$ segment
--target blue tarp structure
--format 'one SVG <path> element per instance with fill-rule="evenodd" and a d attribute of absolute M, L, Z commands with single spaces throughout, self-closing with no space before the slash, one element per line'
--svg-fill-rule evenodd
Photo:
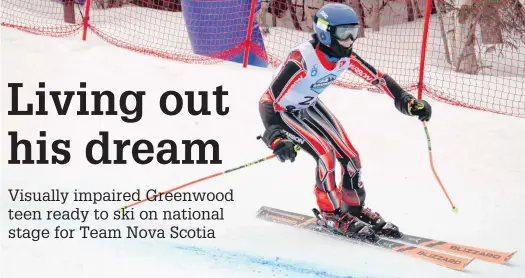
<path fill-rule="evenodd" d="M 245 47 L 242 44 L 246 41 L 246 37 L 252 0 L 181 0 L 182 7 L 182 11 L 192 48 L 194 53 L 205 56 L 215 57 L 235 62 L 242 63 L 243 61 Z M 251 42 L 255 44 L 251 46 L 248 58 L 248 65 L 252 65 L 262 67 L 267 67 L 268 63 L 254 54 L 254 48 L 261 50 L 265 58 L 266 54 L 261 33 L 257 21 L 257 17 L 254 16 Z M 256 12 L 261 9 L 261 1 L 257 0 Z"/>

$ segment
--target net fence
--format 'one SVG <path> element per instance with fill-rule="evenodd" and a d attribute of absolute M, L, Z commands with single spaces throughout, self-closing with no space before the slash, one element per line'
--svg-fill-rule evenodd
<path fill-rule="evenodd" d="M 353 50 L 380 71 L 391 75 L 405 90 L 415 92 L 420 85 L 425 95 L 449 104 L 525 118 L 525 9 L 522 0 L 428 0 L 363 0 L 327 1 L 311 0 L 59 0 L 2 0 L 2 25 L 41 35 L 61 37 L 77 35 L 85 26 L 90 34 L 95 35 L 114 45 L 147 54 L 190 63 L 210 64 L 227 60 L 241 62 L 249 49 L 250 63 L 276 68 L 291 48 L 310 38 L 313 32 L 312 19 L 316 11 L 328 1 L 349 4 L 358 13 L 361 24 L 358 40 Z M 348 71 L 336 84 L 348 88 L 379 91 Z M 428 28 L 425 24 L 425 12 L 429 15 Z M 421 64 L 423 49 L 427 58 Z M 421 75 L 423 83 L 418 83 Z"/>

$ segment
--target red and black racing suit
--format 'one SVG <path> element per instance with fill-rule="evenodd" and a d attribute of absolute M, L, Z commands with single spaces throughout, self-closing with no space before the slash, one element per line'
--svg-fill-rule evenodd
<path fill-rule="evenodd" d="M 277 109 L 276 100 L 281 96 L 290 92 L 289 84 L 292 80 L 306 76 L 307 70 L 300 52 L 296 51 L 290 53 L 282 68 L 260 100 L 259 108 L 261 117 L 266 129 L 276 127 L 281 128 L 288 139 L 292 140 L 313 157 L 317 162 L 315 173 L 316 179 L 314 190 L 319 208 L 325 211 L 334 211 L 344 205 L 350 210 L 358 210 L 363 207 L 366 195 L 364 187 L 360 177 L 361 164 L 358 152 L 351 142 L 345 131 L 333 113 L 318 99 L 316 103 L 305 109 L 288 111 L 284 109 Z M 389 96 L 394 99 L 395 107 L 401 112 L 408 115 L 407 102 L 414 97 L 407 93 L 389 76 L 378 71 L 355 53 L 352 53 L 349 70 L 373 84 L 379 87 Z M 326 68 L 334 68 L 338 62 L 330 62 L 316 45 L 316 40 L 311 40 L 320 61 Z M 336 160 L 342 165 L 342 185 L 336 186 L 334 173 Z"/>

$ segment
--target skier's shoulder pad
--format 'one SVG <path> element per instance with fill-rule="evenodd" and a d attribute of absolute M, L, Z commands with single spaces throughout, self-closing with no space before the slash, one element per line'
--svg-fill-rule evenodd
<path fill-rule="evenodd" d="M 295 62 L 301 65 L 302 65 L 303 69 L 307 71 L 307 66 L 306 59 L 304 59 L 308 56 L 309 52 L 308 46 L 309 42 L 304 42 L 292 48 L 288 56 L 287 60 L 290 62 Z M 314 49 L 310 47 L 312 50 Z"/>

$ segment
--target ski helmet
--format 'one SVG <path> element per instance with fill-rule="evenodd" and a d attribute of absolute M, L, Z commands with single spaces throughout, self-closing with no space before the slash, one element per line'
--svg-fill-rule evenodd
<path fill-rule="evenodd" d="M 316 36 L 320 43 L 328 47 L 337 55 L 341 57 L 345 57 L 349 55 L 352 47 L 353 42 L 357 39 L 359 24 L 358 14 L 348 5 L 337 3 L 329 3 L 320 8 L 316 13 L 314 17 L 313 25 Z"/>

